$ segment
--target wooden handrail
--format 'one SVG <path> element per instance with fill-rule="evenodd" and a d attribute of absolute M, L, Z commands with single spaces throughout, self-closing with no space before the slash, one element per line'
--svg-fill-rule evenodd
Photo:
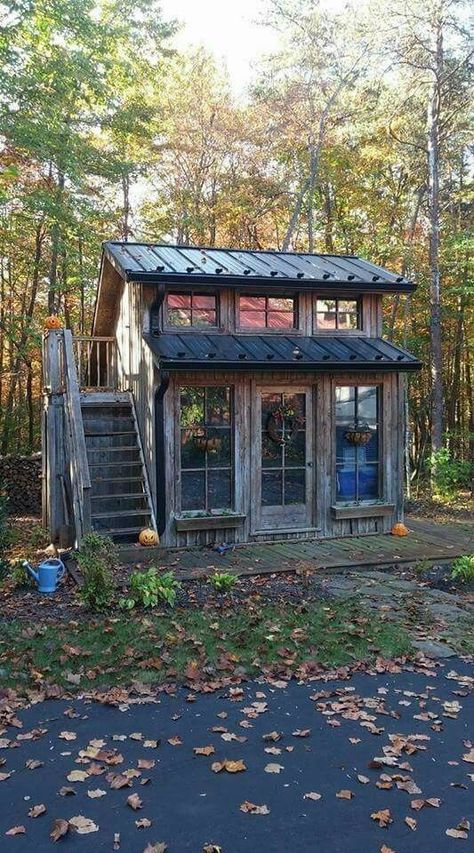
<path fill-rule="evenodd" d="M 74 355 L 72 332 L 65 328 L 62 333 L 63 349 L 63 368 L 65 388 L 64 401 L 64 409 L 66 417 L 66 434 L 69 446 L 69 466 L 72 491 L 76 539 L 76 544 L 78 548 L 84 534 L 90 531 L 90 494 L 91 484 L 80 400 L 80 391 Z"/>
<path fill-rule="evenodd" d="M 117 353 L 116 338 L 111 336 L 76 335 L 72 338 L 79 384 L 81 388 L 96 389 L 115 389 L 117 385 Z"/>

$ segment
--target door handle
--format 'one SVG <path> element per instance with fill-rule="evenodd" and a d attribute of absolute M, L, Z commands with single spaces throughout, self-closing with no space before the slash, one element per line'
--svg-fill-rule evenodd
<path fill-rule="evenodd" d="M 307 467 L 310 468 L 314 467 L 313 466 L 313 462 L 312 461 L 308 461 L 307 463 Z"/>

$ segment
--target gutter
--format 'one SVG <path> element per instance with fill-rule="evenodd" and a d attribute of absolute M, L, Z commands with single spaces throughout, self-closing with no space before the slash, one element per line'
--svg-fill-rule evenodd
<path fill-rule="evenodd" d="M 156 514 L 157 532 L 161 537 L 166 527 L 166 495 L 165 426 L 164 398 L 169 385 L 170 376 L 167 370 L 161 370 L 161 381 L 155 392 L 155 429 L 156 451 Z"/>

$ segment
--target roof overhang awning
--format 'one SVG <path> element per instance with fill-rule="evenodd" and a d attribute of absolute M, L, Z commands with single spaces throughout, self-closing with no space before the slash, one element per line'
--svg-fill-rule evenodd
<path fill-rule="evenodd" d="M 372 338 L 360 336 L 331 336 L 309 337 L 278 334 L 254 335 L 234 335 L 185 332 L 181 334 L 167 333 L 159 335 L 143 335 L 161 368 L 174 371 L 193 370 L 221 370 L 258 371 L 282 369 L 286 370 L 322 372 L 365 370 L 376 371 L 413 371 L 421 368 L 421 362 L 408 352 L 381 338 Z"/>

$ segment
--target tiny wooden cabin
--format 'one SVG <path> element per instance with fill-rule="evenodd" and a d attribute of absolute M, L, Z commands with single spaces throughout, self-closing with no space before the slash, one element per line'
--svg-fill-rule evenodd
<path fill-rule="evenodd" d="M 104 245 L 92 336 L 73 339 L 68 330 L 48 332 L 45 339 L 44 477 L 45 521 L 56 538 L 64 530 L 76 541 L 91 527 L 122 541 L 135 541 L 142 526 L 155 525 L 163 545 L 175 546 L 337 536 L 387 531 L 403 517 L 404 381 L 406 373 L 421 367 L 415 357 L 382 337 L 382 299 L 413 291 L 412 282 L 357 257 L 111 242 Z"/>

